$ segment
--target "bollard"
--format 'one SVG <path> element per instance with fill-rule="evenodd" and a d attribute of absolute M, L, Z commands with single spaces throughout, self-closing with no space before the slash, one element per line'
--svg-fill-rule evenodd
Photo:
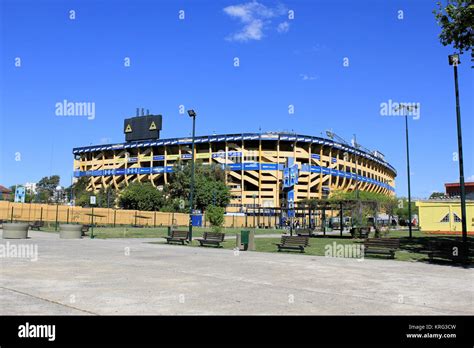
<path fill-rule="evenodd" d="M 243 250 L 243 245 L 241 243 L 241 237 L 240 233 L 236 233 L 236 246 L 239 250 Z"/>
<path fill-rule="evenodd" d="M 254 238 L 255 238 L 255 231 L 253 230 L 251 230 L 249 234 L 248 245 L 248 250 L 253 251 L 255 251 L 256 250 Z"/>

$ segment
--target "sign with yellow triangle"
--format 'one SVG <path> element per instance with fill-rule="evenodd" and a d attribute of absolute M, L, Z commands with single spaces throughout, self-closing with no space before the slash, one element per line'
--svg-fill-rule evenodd
<path fill-rule="evenodd" d="M 132 129 L 130 124 L 129 124 L 126 126 L 125 133 L 129 133 L 132 132 Z"/>
<path fill-rule="evenodd" d="M 156 125 L 154 121 L 153 120 L 149 128 L 150 131 L 155 130 L 157 129 Z"/>

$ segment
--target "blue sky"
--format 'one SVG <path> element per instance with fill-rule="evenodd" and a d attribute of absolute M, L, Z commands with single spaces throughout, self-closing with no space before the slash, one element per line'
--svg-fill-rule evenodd
<path fill-rule="evenodd" d="M 197 134 L 226 133 L 293 130 L 301 134 L 319 135 L 329 128 L 349 141 L 356 133 L 358 142 L 370 149 L 379 149 L 399 172 L 396 181 L 398 195 L 406 195 L 404 121 L 402 117 L 380 115 L 380 104 L 389 101 L 420 103 L 420 118 L 410 120 L 412 183 L 412 196 L 425 198 L 433 191 L 444 191 L 443 183 L 458 181 L 458 162 L 453 161 L 453 153 L 457 151 L 453 70 L 446 60 L 452 49 L 441 45 L 438 40 L 439 29 L 431 12 L 436 1 L 352 1 L 348 0 L 306 1 L 127 1 L 43 1 L 1 0 L 1 51 L 0 184 L 5 186 L 35 181 L 46 175 L 59 174 L 63 185 L 70 185 L 73 166 L 72 147 L 123 141 L 123 118 L 135 115 L 136 106 L 164 115 L 162 138 L 190 135 L 190 118 L 179 113 L 179 104 L 198 111 Z M 459 68 L 466 177 L 474 178 L 473 130 L 474 92 L 470 57 L 466 53 Z M 64 100 L 75 102 L 95 102 L 95 118 L 55 116 L 55 104 Z M 130 57 L 130 67 L 123 66 L 125 57 Z M 240 58 L 240 67 L 234 67 L 234 57 Z M 75 20 L 70 20 L 70 10 L 75 10 Z M 294 19 L 289 19 L 288 10 L 294 10 Z M 289 105 L 294 105 L 294 115 L 288 112 Z M 16 58 L 21 58 L 21 67 L 15 66 Z M 344 58 L 349 58 L 349 66 L 343 66 Z M 184 20 L 179 18 L 180 10 L 184 11 Z"/>

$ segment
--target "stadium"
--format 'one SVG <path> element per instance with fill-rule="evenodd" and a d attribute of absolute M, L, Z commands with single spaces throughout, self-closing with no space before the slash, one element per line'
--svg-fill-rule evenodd
<path fill-rule="evenodd" d="M 306 135 L 282 133 L 246 133 L 198 136 L 195 137 L 195 161 L 205 164 L 217 163 L 225 169 L 227 184 L 231 191 L 231 201 L 227 208 L 227 212 L 240 212 L 245 207 L 289 207 L 303 199 L 325 199 L 333 191 L 351 191 L 356 189 L 388 195 L 394 195 L 396 170 L 385 160 L 380 152 L 363 149 L 359 146 L 351 146 L 340 138 L 338 140 Z M 101 145 L 74 148 L 74 178 L 88 176 L 88 190 L 95 191 L 111 186 L 117 190 L 135 181 L 150 182 L 159 189 L 166 184 L 175 164 L 180 161 L 188 161 L 192 159 L 192 137 L 164 139 L 159 139 L 159 133 L 161 129 L 162 115 L 144 115 L 142 110 L 142 115 L 124 120 L 125 143 Z"/>

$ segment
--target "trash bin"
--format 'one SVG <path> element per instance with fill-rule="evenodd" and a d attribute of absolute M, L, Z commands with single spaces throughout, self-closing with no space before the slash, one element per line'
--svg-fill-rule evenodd
<path fill-rule="evenodd" d="M 249 237 L 250 231 L 248 230 L 241 230 L 241 243 L 244 244 L 248 244 L 249 242 Z"/>
<path fill-rule="evenodd" d="M 237 248 L 238 246 L 240 250 L 248 251 L 247 250 L 255 251 L 255 247 L 254 238 L 255 232 L 251 230 L 241 230 L 241 234 L 237 236 Z"/>
<path fill-rule="evenodd" d="M 202 214 L 193 214 L 191 217 L 192 226 L 199 227 L 203 226 L 202 225 Z"/>

